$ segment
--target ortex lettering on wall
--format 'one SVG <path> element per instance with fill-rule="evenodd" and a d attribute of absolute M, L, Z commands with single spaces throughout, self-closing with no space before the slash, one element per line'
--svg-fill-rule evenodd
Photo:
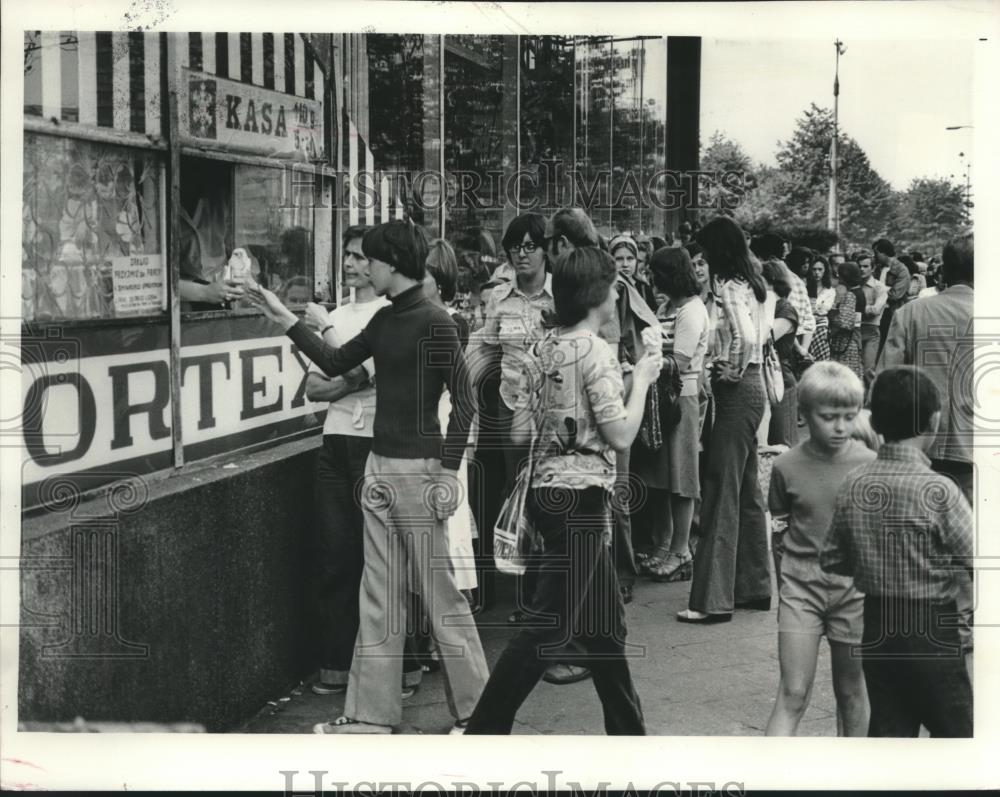
<path fill-rule="evenodd" d="M 156 455 L 170 452 L 172 445 L 168 349 L 51 360 L 22 369 L 23 440 L 25 452 L 22 480 L 25 487 L 58 474 L 79 473 L 115 463 L 159 460 Z M 316 424 L 327 406 L 311 402 L 304 396 L 308 361 L 285 336 L 183 346 L 181 351 L 182 387 L 182 439 L 186 448 L 200 444 L 205 456 L 218 450 L 233 450 L 262 438 L 256 431 L 298 419 L 302 429 Z M 205 446 L 212 441 L 224 441 L 225 445 Z"/>

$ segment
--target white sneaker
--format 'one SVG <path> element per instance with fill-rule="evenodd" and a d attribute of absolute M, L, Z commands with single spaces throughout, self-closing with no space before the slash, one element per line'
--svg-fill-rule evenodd
<path fill-rule="evenodd" d="M 320 723 L 313 726 L 313 733 L 318 734 L 392 734 L 392 726 L 372 724 L 359 721 L 342 715 L 332 722 L 326 723 Z"/>
<path fill-rule="evenodd" d="M 468 724 L 468 719 L 456 721 L 455 725 L 449 730 L 449 735 L 464 735 Z"/>

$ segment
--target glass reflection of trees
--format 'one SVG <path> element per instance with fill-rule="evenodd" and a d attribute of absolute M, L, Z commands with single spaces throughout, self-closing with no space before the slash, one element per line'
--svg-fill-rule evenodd
<path fill-rule="evenodd" d="M 666 42 L 663 37 L 638 37 L 616 40 L 580 37 L 576 42 L 577 166 L 587 187 L 597 187 L 588 208 L 600 231 L 607 236 L 619 231 L 659 232 L 662 227 L 663 213 L 649 204 L 648 190 L 651 177 L 665 166 Z"/>
<path fill-rule="evenodd" d="M 378 170 L 394 175 L 395 185 L 405 197 L 410 195 L 414 179 L 423 171 L 440 172 L 440 37 L 420 34 L 368 34 L 367 41 L 369 76 L 369 94 L 370 144 Z M 406 210 L 416 223 L 423 224 L 433 235 L 438 233 L 436 202 L 413 202 L 411 196 Z M 425 181 L 416 183 L 418 188 L 429 186 Z"/>
<path fill-rule="evenodd" d="M 482 279 L 499 264 L 499 244 L 505 222 L 516 216 L 516 192 L 510 181 L 517 164 L 517 37 L 482 35 L 445 36 L 445 123 L 444 166 L 448 181 L 445 212 L 447 236 L 455 248 L 460 268 L 460 292 L 475 291 Z"/>
<path fill-rule="evenodd" d="M 521 37 L 520 168 L 532 178 L 523 180 L 520 198 L 522 207 L 528 208 L 534 201 L 538 203 L 536 210 L 547 212 L 555 209 L 570 186 L 568 175 L 573 166 L 574 62 L 574 45 L 572 37 L 556 36 Z"/>
<path fill-rule="evenodd" d="M 662 185 L 649 185 L 654 174 L 665 167 L 666 37 L 598 37 L 474 35 L 444 36 L 444 152 L 441 158 L 439 91 L 440 36 L 372 35 L 368 37 L 372 147 L 379 168 L 400 169 L 412 174 L 440 168 L 440 157 L 446 174 L 446 231 L 459 253 L 472 251 L 490 258 L 502 234 L 503 227 L 518 211 L 532 205 L 545 212 L 566 201 L 584 205 L 605 235 L 622 230 L 662 233 L 664 213 L 649 204 L 650 188 L 662 195 Z M 436 235 L 436 210 L 422 214 L 419 207 L 410 207 L 411 215 Z M 574 186 L 569 175 L 575 167 L 585 187 L 595 189 L 591 197 L 566 192 Z M 562 190 L 549 190 L 554 171 L 545 161 L 561 161 Z M 519 168 L 522 173 L 518 186 L 508 185 Z M 480 205 L 469 202 L 471 185 Z"/>

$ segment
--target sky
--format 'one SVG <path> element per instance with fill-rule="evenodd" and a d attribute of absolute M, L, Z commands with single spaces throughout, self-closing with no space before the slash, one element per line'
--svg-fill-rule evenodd
<path fill-rule="evenodd" d="M 954 177 L 964 184 L 963 152 L 972 159 L 973 129 L 946 131 L 944 127 L 973 124 L 974 41 L 902 41 L 843 38 L 847 49 L 840 59 L 839 123 L 842 131 L 856 140 L 868 156 L 873 168 L 897 190 L 905 189 L 914 177 Z M 716 129 L 739 143 L 754 161 L 774 165 L 777 142 L 791 138 L 797 120 L 812 102 L 832 109 L 836 31 L 823 40 L 702 39 L 701 135 L 704 145 Z"/>

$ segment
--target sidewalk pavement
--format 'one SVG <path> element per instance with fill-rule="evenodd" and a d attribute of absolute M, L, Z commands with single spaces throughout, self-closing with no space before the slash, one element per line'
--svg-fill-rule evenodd
<path fill-rule="evenodd" d="M 637 646 L 630 663 L 650 735 L 763 735 L 778 686 L 776 596 L 771 611 L 736 611 L 732 622 L 706 626 L 677 623 L 674 614 L 687 606 L 690 582 L 660 584 L 643 580 L 635 585 L 635 601 L 626 607 L 629 645 Z M 520 710 L 513 733 L 524 734 L 603 735 L 602 712 L 592 681 L 563 686 L 540 682 Z M 305 682 L 284 695 L 277 695 L 236 733 L 311 733 L 313 724 L 332 720 L 343 712 L 344 696 L 316 696 Z M 425 674 L 419 691 L 404 703 L 403 723 L 395 732 L 407 734 L 445 734 L 453 724 L 445 698 L 442 672 Z M 822 639 L 813 696 L 797 732 L 801 736 L 836 736 L 835 700 L 831 682 L 829 648 Z M 500 576 L 498 604 L 477 619 L 488 663 L 494 663 L 515 630 L 506 624 L 512 601 L 501 599 L 511 580 Z"/>

